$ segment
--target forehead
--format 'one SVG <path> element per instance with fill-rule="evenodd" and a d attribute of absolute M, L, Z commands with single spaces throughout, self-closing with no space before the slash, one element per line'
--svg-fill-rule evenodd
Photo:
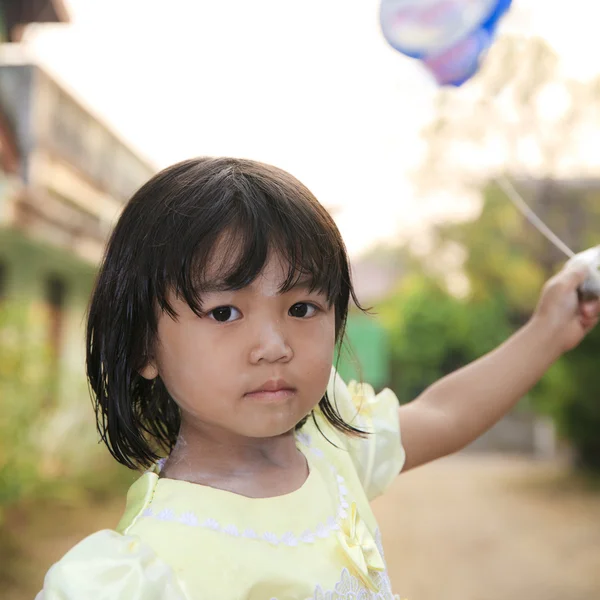
<path fill-rule="evenodd" d="M 203 271 L 200 284 L 201 289 L 207 291 L 228 288 L 227 279 L 228 275 L 235 272 L 243 262 L 251 257 L 244 256 L 244 250 L 243 245 L 237 244 L 234 235 L 220 238 L 213 248 Z M 289 280 L 290 272 L 294 270 L 288 260 L 279 252 L 275 249 L 270 249 L 260 271 L 257 272 L 254 280 L 247 285 L 267 285 L 278 289 L 284 286 L 285 282 Z M 303 277 L 297 272 L 296 279 L 304 285 L 311 277 Z"/>

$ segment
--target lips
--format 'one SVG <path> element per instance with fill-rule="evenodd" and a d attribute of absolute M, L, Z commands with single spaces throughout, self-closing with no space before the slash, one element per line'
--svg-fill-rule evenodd
<path fill-rule="evenodd" d="M 276 401 L 288 399 L 294 395 L 297 390 L 283 379 L 271 379 L 262 384 L 261 386 L 245 394 L 245 397 L 252 400 L 263 401 Z"/>

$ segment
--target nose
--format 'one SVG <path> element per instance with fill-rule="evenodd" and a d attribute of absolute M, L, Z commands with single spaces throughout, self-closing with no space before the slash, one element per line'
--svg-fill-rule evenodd
<path fill-rule="evenodd" d="M 262 362 L 270 363 L 281 362 L 288 362 L 293 356 L 293 351 L 286 338 L 285 333 L 280 323 L 275 322 L 263 323 L 259 327 L 256 337 L 257 341 L 250 351 L 250 362 L 254 364 L 258 364 Z"/>

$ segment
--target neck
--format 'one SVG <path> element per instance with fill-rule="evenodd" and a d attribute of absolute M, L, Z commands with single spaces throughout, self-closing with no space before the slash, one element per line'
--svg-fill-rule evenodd
<path fill-rule="evenodd" d="M 230 432 L 221 431 L 182 422 L 178 440 L 162 471 L 161 476 L 228 490 L 251 496 L 267 496 L 287 492 L 280 489 L 282 479 L 289 481 L 290 473 L 298 474 L 291 478 L 301 485 L 307 475 L 308 469 L 304 457 L 297 449 L 293 430 L 273 438 L 249 438 L 238 436 Z"/>

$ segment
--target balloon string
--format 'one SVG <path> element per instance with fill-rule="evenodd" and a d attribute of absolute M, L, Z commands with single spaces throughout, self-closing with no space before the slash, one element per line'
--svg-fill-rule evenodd
<path fill-rule="evenodd" d="M 495 180 L 515 206 L 519 209 L 532 225 L 560 250 L 570 258 L 576 255 L 533 211 L 527 204 L 509 180 L 504 176 L 498 176 Z"/>

